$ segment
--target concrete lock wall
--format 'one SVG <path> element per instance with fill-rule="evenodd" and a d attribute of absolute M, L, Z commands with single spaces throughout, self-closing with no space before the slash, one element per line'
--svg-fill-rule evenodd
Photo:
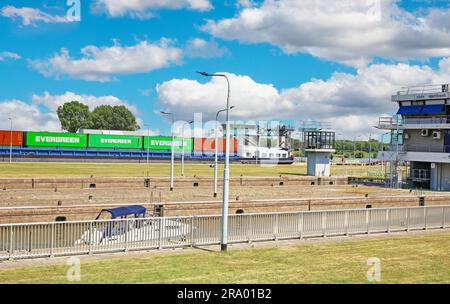
<path fill-rule="evenodd" d="M 165 188 L 169 187 L 170 179 L 165 177 L 152 177 L 148 178 L 144 177 L 117 178 L 111 177 L 94 177 L 90 178 L 50 178 L 0 179 L 0 190 L 17 189 L 52 189 L 63 188 L 67 189 L 112 188 Z M 286 176 L 272 177 L 242 177 L 234 177 L 230 179 L 230 186 L 273 186 L 296 185 L 344 185 L 348 184 L 348 178 L 344 177 L 333 177 L 323 178 L 299 176 L 297 177 Z M 175 178 L 173 186 L 181 188 L 212 187 L 214 179 L 206 177 L 194 177 L 192 178 Z M 223 183 L 220 177 L 218 180 L 219 187 Z"/>

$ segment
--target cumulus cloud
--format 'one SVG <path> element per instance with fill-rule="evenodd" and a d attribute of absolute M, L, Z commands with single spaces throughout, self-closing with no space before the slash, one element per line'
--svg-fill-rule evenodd
<path fill-rule="evenodd" d="M 5 51 L 4 52 L 0 52 L 0 61 L 3 61 L 7 59 L 12 59 L 16 60 L 21 59 L 21 56 L 19 54 L 11 52 Z"/>
<path fill-rule="evenodd" d="M 129 16 L 143 19 L 152 17 L 155 10 L 168 9 L 181 9 L 185 8 L 197 11 L 208 11 L 212 9 L 212 3 L 208 0 L 132 0 L 134 1 L 126 0 L 96 0 L 92 6 L 94 12 L 103 12 L 112 17 L 120 17 L 128 14 Z"/>
<path fill-rule="evenodd" d="M 398 60 L 413 59 L 424 59 L 434 57 L 445 57 L 450 56 L 450 28 L 449 23 L 450 9 L 434 9 L 422 16 L 417 16 L 398 7 L 395 0 L 348 0 L 340 1 L 318 0 L 265 0 L 262 4 L 244 6 L 235 17 L 219 20 L 210 20 L 201 28 L 217 37 L 229 40 L 238 40 L 245 43 L 269 43 L 277 46 L 287 53 L 308 53 L 314 56 L 343 63 L 361 68 L 367 65 L 375 57 L 389 58 Z"/>
<path fill-rule="evenodd" d="M 7 5 L 0 10 L 0 14 L 5 17 L 13 19 L 21 19 L 22 25 L 25 26 L 36 26 L 38 22 L 49 23 L 68 23 L 75 21 L 70 19 L 65 16 L 52 15 L 44 12 L 38 9 L 27 7 L 23 7 L 19 8 L 11 5 Z"/>
<path fill-rule="evenodd" d="M 57 131 L 61 130 L 60 124 L 57 116 L 55 112 L 49 113 L 44 113 L 36 104 L 29 104 L 19 100 L 10 100 L 6 101 L 0 102 L 0 130 L 10 130 L 10 122 L 7 118 L 12 117 L 14 130 L 30 130 L 34 131 L 41 130 Z"/>
<path fill-rule="evenodd" d="M 327 80 L 314 79 L 296 87 L 279 90 L 270 84 L 259 84 L 247 76 L 228 74 L 231 85 L 231 104 L 237 106 L 232 111 L 232 120 L 257 120 L 288 119 L 297 121 L 312 119 L 329 122 L 336 130 L 346 134 L 366 134 L 377 132 L 374 128 L 380 116 L 393 114 L 397 108 L 396 104 L 391 102 L 391 96 L 403 86 L 434 83 L 447 83 L 450 76 L 450 57 L 440 61 L 440 70 L 434 70 L 427 66 L 411 65 L 402 63 L 396 64 L 373 64 L 359 70 L 356 74 L 336 73 Z M 226 99 L 226 81 L 222 78 L 213 78 L 205 83 L 187 79 L 174 79 L 157 85 L 158 101 L 160 105 L 174 112 L 178 118 L 187 120 L 192 118 L 195 111 L 203 114 L 205 120 L 214 119 L 216 111 L 224 107 Z"/>
<path fill-rule="evenodd" d="M 115 75 L 119 75 L 148 72 L 174 64 L 180 64 L 182 56 L 182 50 L 171 45 L 171 41 L 167 39 L 162 39 L 158 42 L 152 43 L 145 41 L 140 42 L 132 46 L 122 46 L 117 43 L 110 47 L 99 47 L 92 45 L 84 47 L 81 51 L 82 57 L 78 59 L 72 58 L 67 49 L 63 49 L 58 53 L 46 60 L 37 60 L 31 61 L 31 66 L 43 75 L 47 77 L 54 77 L 58 78 L 65 75 L 75 79 L 80 79 L 90 81 L 99 81 L 104 82 L 113 80 Z"/>
<path fill-rule="evenodd" d="M 60 95 L 51 95 L 48 91 L 41 95 L 33 94 L 30 104 L 19 100 L 9 100 L 0 102 L 0 129 L 9 129 L 9 122 L 8 117 L 13 117 L 13 128 L 16 130 L 32 130 L 61 131 L 61 126 L 56 111 L 59 106 L 71 101 L 78 101 L 87 105 L 92 110 L 98 106 L 103 105 L 126 105 L 135 115 L 139 114 L 137 109 L 129 103 L 114 96 L 104 96 L 82 95 L 71 92 L 66 92 Z M 137 123 L 142 126 L 144 122 L 137 116 Z"/>
<path fill-rule="evenodd" d="M 207 59 L 221 57 L 228 53 L 228 49 L 221 47 L 214 41 L 208 41 L 198 38 L 194 38 L 189 40 L 185 49 L 185 55 L 192 58 L 203 58 Z"/>

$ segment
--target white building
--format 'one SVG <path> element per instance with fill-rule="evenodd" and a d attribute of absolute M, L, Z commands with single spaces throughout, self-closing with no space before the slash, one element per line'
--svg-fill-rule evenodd
<path fill-rule="evenodd" d="M 437 191 L 450 191 L 450 93 L 448 84 L 404 88 L 392 97 L 392 102 L 398 103 L 399 109 L 395 117 L 381 117 L 377 128 L 389 130 L 391 141 L 389 151 L 380 151 L 379 156 L 381 160 L 391 163 L 389 176 L 394 185 L 402 179 L 397 165 L 403 163 L 407 165 L 407 182 L 410 187 L 415 187 L 429 189 Z"/>

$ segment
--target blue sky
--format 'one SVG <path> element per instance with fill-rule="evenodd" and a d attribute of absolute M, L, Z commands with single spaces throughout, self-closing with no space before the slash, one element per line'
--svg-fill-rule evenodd
<path fill-rule="evenodd" d="M 64 17 L 68 8 L 65 0 L 21 1 L 2 1 L 0 20 L 0 63 L 0 128 L 7 128 L 5 118 L 13 110 L 19 129 L 58 129 L 53 108 L 65 100 L 67 92 L 87 99 L 82 101 L 94 107 L 106 100 L 132 106 L 140 121 L 163 133 L 170 131 L 168 124 L 156 111 L 162 108 L 175 112 L 180 119 L 191 119 L 194 111 L 204 110 L 204 116 L 208 118 L 224 103 L 223 95 L 212 90 L 224 88 L 220 80 L 204 79 L 194 71 L 226 72 L 233 75 L 232 86 L 237 120 L 280 119 L 297 123 L 302 120 L 317 119 L 330 122 L 340 133 L 365 134 L 372 132 L 372 118 L 395 112 L 395 108 L 389 101 L 389 96 L 403 85 L 440 81 L 448 82 L 447 60 L 450 55 L 450 22 L 444 20 L 450 15 L 448 1 L 401 1 L 381 0 L 382 19 L 358 27 L 349 20 L 348 25 L 340 17 L 354 10 L 356 19 L 362 12 L 355 0 L 343 0 L 346 6 L 327 9 L 316 7 L 324 14 L 330 14 L 328 22 L 313 24 L 306 19 L 303 24 L 301 15 L 313 5 L 311 0 L 286 0 L 284 6 L 262 1 L 165 0 L 165 7 L 154 7 L 151 0 L 140 0 L 141 5 L 133 8 L 122 6 L 113 11 L 110 0 L 81 0 L 81 22 L 65 22 L 55 17 Z M 141 43 L 147 43 L 143 47 L 144 55 L 129 53 L 122 62 L 125 67 L 103 67 L 102 62 L 115 62 L 108 59 L 109 53 L 100 53 L 99 65 L 79 61 L 90 57 L 80 52 L 87 46 L 126 52 Z M 177 52 L 163 64 L 153 63 L 148 69 L 139 67 L 156 60 L 148 46 L 159 46 L 162 52 Z M 418 18 L 426 19 L 421 33 L 426 41 L 425 47 L 414 39 Z M 385 18 L 399 28 L 397 32 L 384 26 Z M 290 15 L 282 10 L 294 6 L 299 13 Z M 367 88 L 365 91 L 355 89 L 352 84 Z M 55 57 L 65 62 L 48 63 Z M 65 58 L 60 49 L 66 49 L 69 55 Z M 386 79 L 386 73 L 397 76 Z M 199 46 L 191 46 L 195 38 Z M 349 39 L 339 41 L 340 35 Z M 405 73 L 406 77 L 399 76 L 395 73 Z M 24 8 L 36 9 L 27 12 Z M 176 82 L 183 78 L 187 82 Z"/>

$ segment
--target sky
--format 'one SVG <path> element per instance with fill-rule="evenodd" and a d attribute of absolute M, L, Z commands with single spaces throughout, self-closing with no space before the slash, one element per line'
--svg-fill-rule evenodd
<path fill-rule="evenodd" d="M 173 112 L 176 120 L 188 121 L 201 116 L 203 122 L 212 121 L 217 111 L 225 107 L 227 90 L 225 78 L 206 78 L 195 72 L 225 73 L 229 77 L 231 87 L 232 121 L 282 121 L 295 126 L 309 120 L 324 122 L 336 131 L 341 138 L 366 138 L 379 136 L 381 132 L 374 128 L 380 116 L 396 114 L 397 106 L 389 100 L 402 87 L 416 85 L 450 83 L 450 2 L 441 0 L 264 0 L 229 0 L 223 1 L 204 0 L 1 0 L 0 8 L 0 129 L 10 129 L 8 117 L 13 117 L 13 130 L 61 131 L 56 112 L 58 106 L 73 100 L 85 103 L 92 109 L 100 105 L 127 105 L 135 114 L 142 129 L 157 134 L 170 134 L 170 121 L 160 114 L 161 110 Z"/>

